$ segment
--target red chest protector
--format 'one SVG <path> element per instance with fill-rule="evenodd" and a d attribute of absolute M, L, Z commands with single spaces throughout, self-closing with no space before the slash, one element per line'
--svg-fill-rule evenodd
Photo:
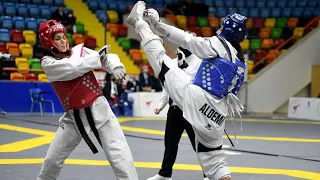
<path fill-rule="evenodd" d="M 68 81 L 58 81 L 52 82 L 52 85 L 65 111 L 67 111 L 71 109 L 82 109 L 89 106 L 100 96 L 102 96 L 102 91 L 92 71 L 88 72 L 82 76 L 72 80 Z M 81 57 L 82 55 L 83 43 L 72 48 L 72 56 L 77 56 Z"/>

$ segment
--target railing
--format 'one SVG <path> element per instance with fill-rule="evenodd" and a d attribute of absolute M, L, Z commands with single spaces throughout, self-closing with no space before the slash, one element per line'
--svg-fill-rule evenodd
<path fill-rule="evenodd" d="M 281 44 L 274 49 L 276 50 L 280 50 L 283 46 L 288 45 L 286 44 L 292 41 L 295 42 L 295 37 L 294 35 L 292 36 L 286 40 Z M 316 17 L 310 21 L 307 25 L 303 27 L 304 30 L 310 27 L 320 19 L 320 16 L 318 16 Z M 253 69 L 254 69 L 261 64 L 268 60 L 269 56 L 268 53 L 267 55 L 256 63 L 255 64 L 253 67 Z"/>

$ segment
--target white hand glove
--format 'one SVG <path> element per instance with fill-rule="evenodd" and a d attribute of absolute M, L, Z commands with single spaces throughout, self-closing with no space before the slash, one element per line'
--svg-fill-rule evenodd
<path fill-rule="evenodd" d="M 113 69 L 112 74 L 116 81 L 120 82 L 125 78 L 126 74 L 126 70 L 125 68 L 120 66 L 121 67 L 117 67 Z"/>
<path fill-rule="evenodd" d="M 111 50 L 110 45 L 105 45 L 105 46 L 101 48 L 98 52 L 100 56 L 100 60 L 102 61 L 106 55 L 110 50 L 110 48 Z"/>
<path fill-rule="evenodd" d="M 145 16 L 150 17 L 152 25 L 155 26 L 160 22 L 161 22 L 159 15 L 159 14 L 155 9 L 149 8 L 151 9 L 147 9 L 144 14 Z"/>

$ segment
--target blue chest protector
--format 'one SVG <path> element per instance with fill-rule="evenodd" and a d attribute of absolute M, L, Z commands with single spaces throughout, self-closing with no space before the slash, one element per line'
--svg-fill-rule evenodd
<path fill-rule="evenodd" d="M 229 93 L 232 93 L 236 95 L 240 88 L 244 80 L 244 73 L 246 68 L 244 63 L 243 63 L 238 59 L 236 57 L 236 63 L 234 63 L 230 60 L 217 57 L 213 58 L 203 59 L 203 60 L 197 72 L 194 80 L 194 84 L 202 88 L 208 92 L 219 98 L 223 98 L 225 96 Z M 222 38 L 221 38 L 226 47 L 230 58 L 231 56 L 230 50 L 229 48 Z"/>

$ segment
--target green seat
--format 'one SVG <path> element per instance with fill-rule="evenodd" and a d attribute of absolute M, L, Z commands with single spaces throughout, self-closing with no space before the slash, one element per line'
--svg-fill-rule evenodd
<path fill-rule="evenodd" d="M 67 37 L 69 44 L 70 47 L 73 47 L 74 43 L 73 39 L 71 34 L 67 33 Z"/>
<path fill-rule="evenodd" d="M 36 58 L 31 58 L 28 60 L 30 65 L 31 69 L 42 69 L 42 68 L 41 64 L 40 59 Z M 43 72 L 41 72 L 32 72 L 35 74 L 39 74 Z"/>
<path fill-rule="evenodd" d="M 80 22 L 76 22 L 75 24 L 76 28 L 76 32 L 79 34 L 84 34 L 85 32 L 84 24 Z"/>
<path fill-rule="evenodd" d="M 287 19 L 285 18 L 278 18 L 276 19 L 276 23 L 275 27 L 279 28 L 283 28 L 282 29 L 286 27 L 287 25 Z"/>
<path fill-rule="evenodd" d="M 119 37 L 117 40 L 120 45 L 122 42 L 122 41 L 127 40 L 129 39 L 126 37 Z"/>
<path fill-rule="evenodd" d="M 130 39 L 126 38 L 122 39 L 119 43 L 121 47 L 122 45 L 123 50 L 127 52 L 129 52 L 129 51 L 131 48 L 131 43 Z"/>
<path fill-rule="evenodd" d="M 277 39 L 281 38 L 282 34 L 282 29 L 280 28 L 273 28 L 271 31 L 271 38 L 273 39 Z"/>
<path fill-rule="evenodd" d="M 208 27 L 209 22 L 208 24 L 208 18 L 206 17 L 198 17 L 197 19 L 199 27 Z"/>
<path fill-rule="evenodd" d="M 261 39 L 252 39 L 250 42 L 250 50 L 255 51 L 259 49 L 261 49 Z"/>

